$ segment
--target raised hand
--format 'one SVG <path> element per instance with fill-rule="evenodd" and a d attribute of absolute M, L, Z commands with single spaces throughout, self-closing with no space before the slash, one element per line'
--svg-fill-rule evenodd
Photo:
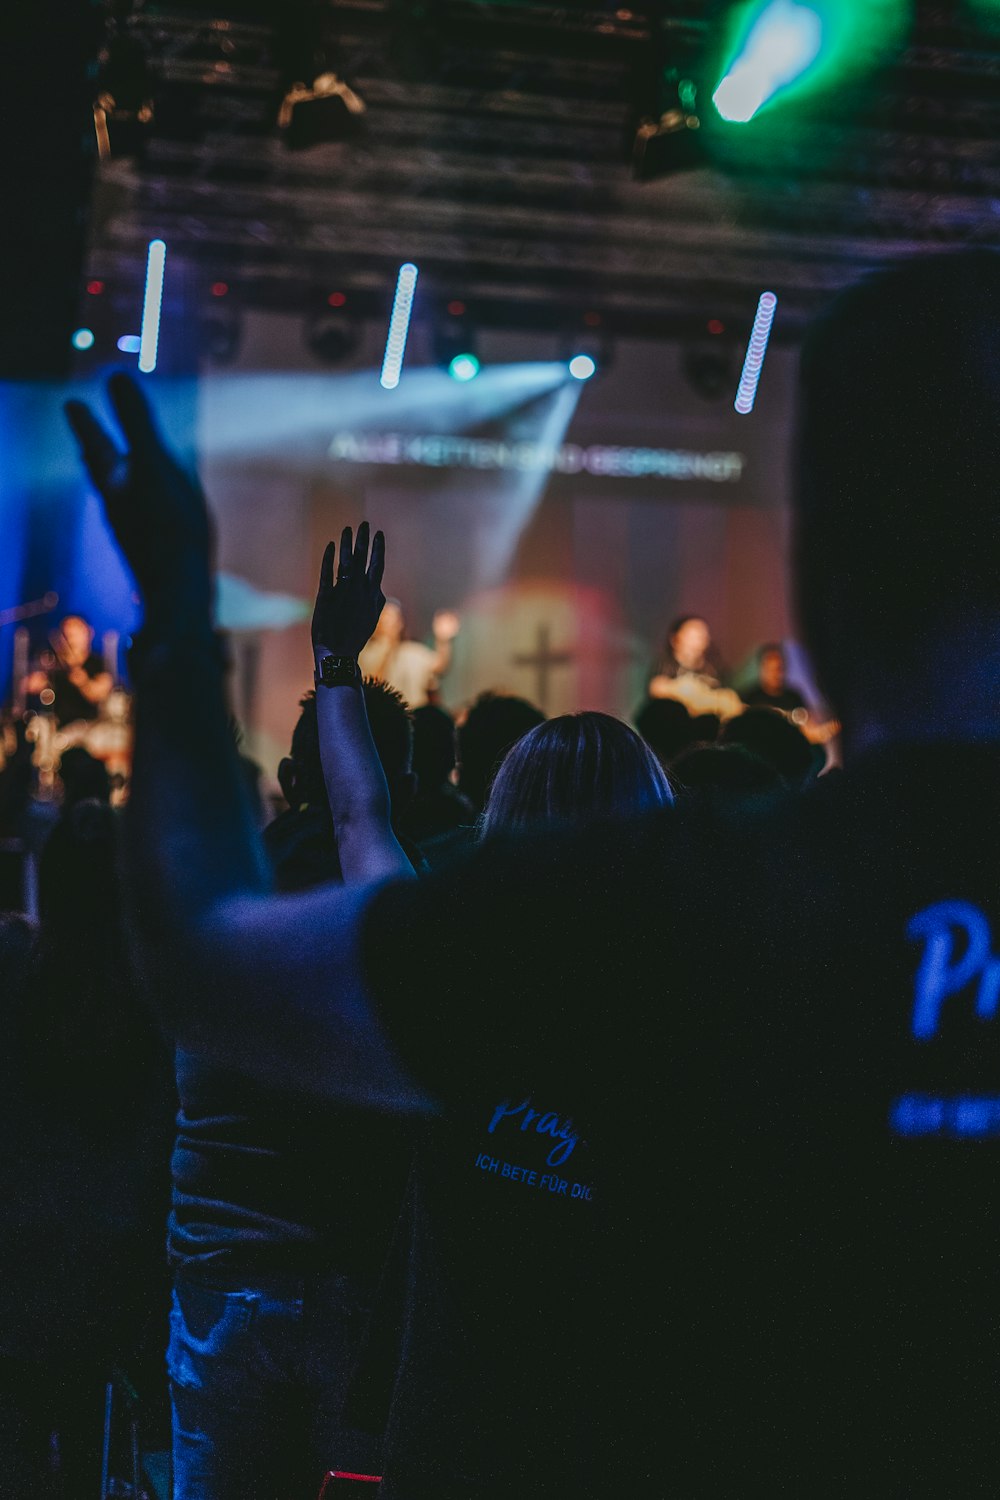
<path fill-rule="evenodd" d="M 212 530 L 204 495 L 196 480 L 189 476 L 163 441 L 151 409 L 136 380 L 118 372 L 107 382 L 110 399 L 125 441 L 124 451 L 88 406 L 80 401 L 66 402 L 66 413 L 90 476 L 103 501 L 109 524 L 136 580 L 145 605 L 147 623 L 152 615 L 197 626 L 210 620 L 212 590 Z"/>
<path fill-rule="evenodd" d="M 349 526 L 343 529 L 335 577 L 336 543 L 330 542 L 326 547 L 321 567 L 319 586 L 312 622 L 313 651 L 324 651 L 336 656 L 357 657 L 374 630 L 385 602 L 381 587 L 384 568 L 384 536 L 379 530 L 372 539 L 369 559 L 369 524 L 364 522 L 358 527 L 356 543 Z"/>
<path fill-rule="evenodd" d="M 435 613 L 432 623 L 433 635 L 436 642 L 443 643 L 451 642 L 457 635 L 460 629 L 460 619 L 457 613 L 449 610 L 440 610 Z"/>

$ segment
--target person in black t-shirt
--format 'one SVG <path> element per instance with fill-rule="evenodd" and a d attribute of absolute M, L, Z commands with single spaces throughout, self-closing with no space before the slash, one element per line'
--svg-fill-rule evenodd
<path fill-rule="evenodd" d="M 981 252 L 909 262 L 848 292 L 814 331 L 803 355 L 796 562 L 805 631 L 826 693 L 843 717 L 847 771 L 808 794 L 688 823 L 664 812 L 630 825 L 486 844 L 462 870 L 406 885 L 352 667 L 381 600 L 381 539 L 344 538 L 337 584 L 326 567 L 315 622 L 324 766 L 348 887 L 277 901 L 268 895 L 255 834 L 241 814 L 208 620 L 210 573 L 205 502 L 163 450 L 137 387 L 118 377 L 111 390 L 130 449 L 122 460 L 85 408 L 72 410 L 85 455 L 147 601 L 149 626 L 134 665 L 139 697 L 132 865 L 148 940 L 169 946 L 177 977 L 160 1002 L 183 1043 L 260 1078 L 427 1119 L 436 1136 L 411 1184 L 408 1294 L 402 1364 L 393 1393 L 382 1495 L 398 1500 L 768 1492 L 880 1497 L 991 1493 L 999 1467 L 995 1179 L 1000 1130 L 1000 906 L 992 851 L 1000 831 L 1000 587 L 995 476 L 1000 460 L 995 349 L 1000 333 L 1000 261 Z M 154 516 L 166 546 L 145 550 L 142 531 Z M 197 734 L 177 704 L 197 698 Z M 279 974 L 291 1007 L 273 1005 Z M 181 858 L 197 838 L 198 866 Z"/>
<path fill-rule="evenodd" d="M 51 652 L 46 654 L 46 663 L 28 677 L 25 683 L 26 693 L 41 696 L 42 705 L 53 713 L 60 729 L 71 723 L 96 719 L 113 688 L 113 678 L 106 668 L 103 658 L 92 650 L 94 630 L 81 616 L 67 616 L 62 621 Z"/>
<path fill-rule="evenodd" d="M 770 707 L 792 716 L 803 715 L 801 719 L 796 716 L 796 722 L 803 722 L 808 713 L 808 705 L 800 693 L 787 684 L 785 654 L 782 646 L 777 643 L 768 643 L 761 647 L 758 654 L 758 683 L 741 696 L 748 707 Z"/>

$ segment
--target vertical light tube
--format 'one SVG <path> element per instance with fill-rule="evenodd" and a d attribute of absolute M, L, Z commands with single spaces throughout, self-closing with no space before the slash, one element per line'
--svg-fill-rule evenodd
<path fill-rule="evenodd" d="M 165 241 L 158 239 L 149 242 L 146 279 L 140 340 L 138 367 L 141 372 L 148 373 L 156 369 L 166 250 Z"/>
<path fill-rule="evenodd" d="M 418 272 L 417 267 L 411 263 L 405 263 L 400 267 L 390 320 L 380 379 L 381 386 L 386 389 L 395 389 L 399 384 Z"/>
<path fill-rule="evenodd" d="M 777 299 L 773 292 L 763 292 L 760 297 L 745 358 L 734 405 L 737 412 L 744 415 L 749 414 L 753 408 L 765 354 L 775 314 Z"/>

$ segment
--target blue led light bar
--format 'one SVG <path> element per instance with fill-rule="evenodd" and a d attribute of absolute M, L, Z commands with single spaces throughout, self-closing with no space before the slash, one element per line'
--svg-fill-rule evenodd
<path fill-rule="evenodd" d="M 764 292 L 760 296 L 735 400 L 735 410 L 740 414 L 746 415 L 752 411 L 778 299 L 773 292 Z"/>
<path fill-rule="evenodd" d="M 148 250 L 146 279 L 140 340 L 138 367 L 141 372 L 148 373 L 156 369 L 166 250 L 164 241 L 156 239 L 149 243 Z"/>
<path fill-rule="evenodd" d="M 117 346 L 118 350 L 124 353 L 139 353 L 141 346 L 141 339 L 139 335 L 133 334 L 126 334 L 119 337 L 117 341 Z"/>
<path fill-rule="evenodd" d="M 386 389 L 394 389 L 399 385 L 418 271 L 417 267 L 411 263 L 405 263 L 400 267 L 390 320 L 380 379 L 381 386 Z"/>

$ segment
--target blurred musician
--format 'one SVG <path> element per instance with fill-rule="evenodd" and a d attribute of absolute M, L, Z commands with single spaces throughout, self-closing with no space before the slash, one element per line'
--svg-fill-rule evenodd
<path fill-rule="evenodd" d="M 58 631 L 51 639 L 52 649 L 44 653 L 39 667 L 27 676 L 24 686 L 26 694 L 40 698 L 43 708 L 52 713 L 60 729 L 72 723 L 96 720 L 112 692 L 114 683 L 102 657 L 93 650 L 94 630 L 81 616 L 70 615 L 63 619 Z"/>
<path fill-rule="evenodd" d="M 432 626 L 434 641 L 433 649 L 420 642 L 407 639 L 401 605 L 394 599 L 387 599 L 374 633 L 360 654 L 359 662 L 363 675 L 386 682 L 398 691 L 411 709 L 422 707 L 436 696 L 439 685 L 451 662 L 453 641 L 460 628 L 459 615 L 447 610 L 439 611 L 434 615 Z"/>
<path fill-rule="evenodd" d="M 651 698 L 668 698 L 680 700 L 692 715 L 714 714 L 722 718 L 732 717 L 742 712 L 743 704 L 736 693 L 723 687 L 711 654 L 711 634 L 707 622 L 698 615 L 685 615 L 675 620 L 668 631 L 666 655 L 660 669 L 650 682 L 648 691 Z"/>
<path fill-rule="evenodd" d="M 803 696 L 786 682 L 786 660 L 784 650 L 780 644 L 771 642 L 761 646 L 758 655 L 758 684 L 744 694 L 744 703 L 749 707 L 769 707 L 781 712 L 795 724 L 813 744 L 828 745 L 840 732 L 840 723 L 834 719 L 820 720 L 816 718 Z"/>
<path fill-rule="evenodd" d="M 796 722 L 803 722 L 807 715 L 808 706 L 804 698 L 795 688 L 789 687 L 786 678 L 786 660 L 784 650 L 780 644 L 771 642 L 762 646 L 758 653 L 758 683 L 744 695 L 744 701 L 748 707 L 771 707 L 793 716 Z"/>

